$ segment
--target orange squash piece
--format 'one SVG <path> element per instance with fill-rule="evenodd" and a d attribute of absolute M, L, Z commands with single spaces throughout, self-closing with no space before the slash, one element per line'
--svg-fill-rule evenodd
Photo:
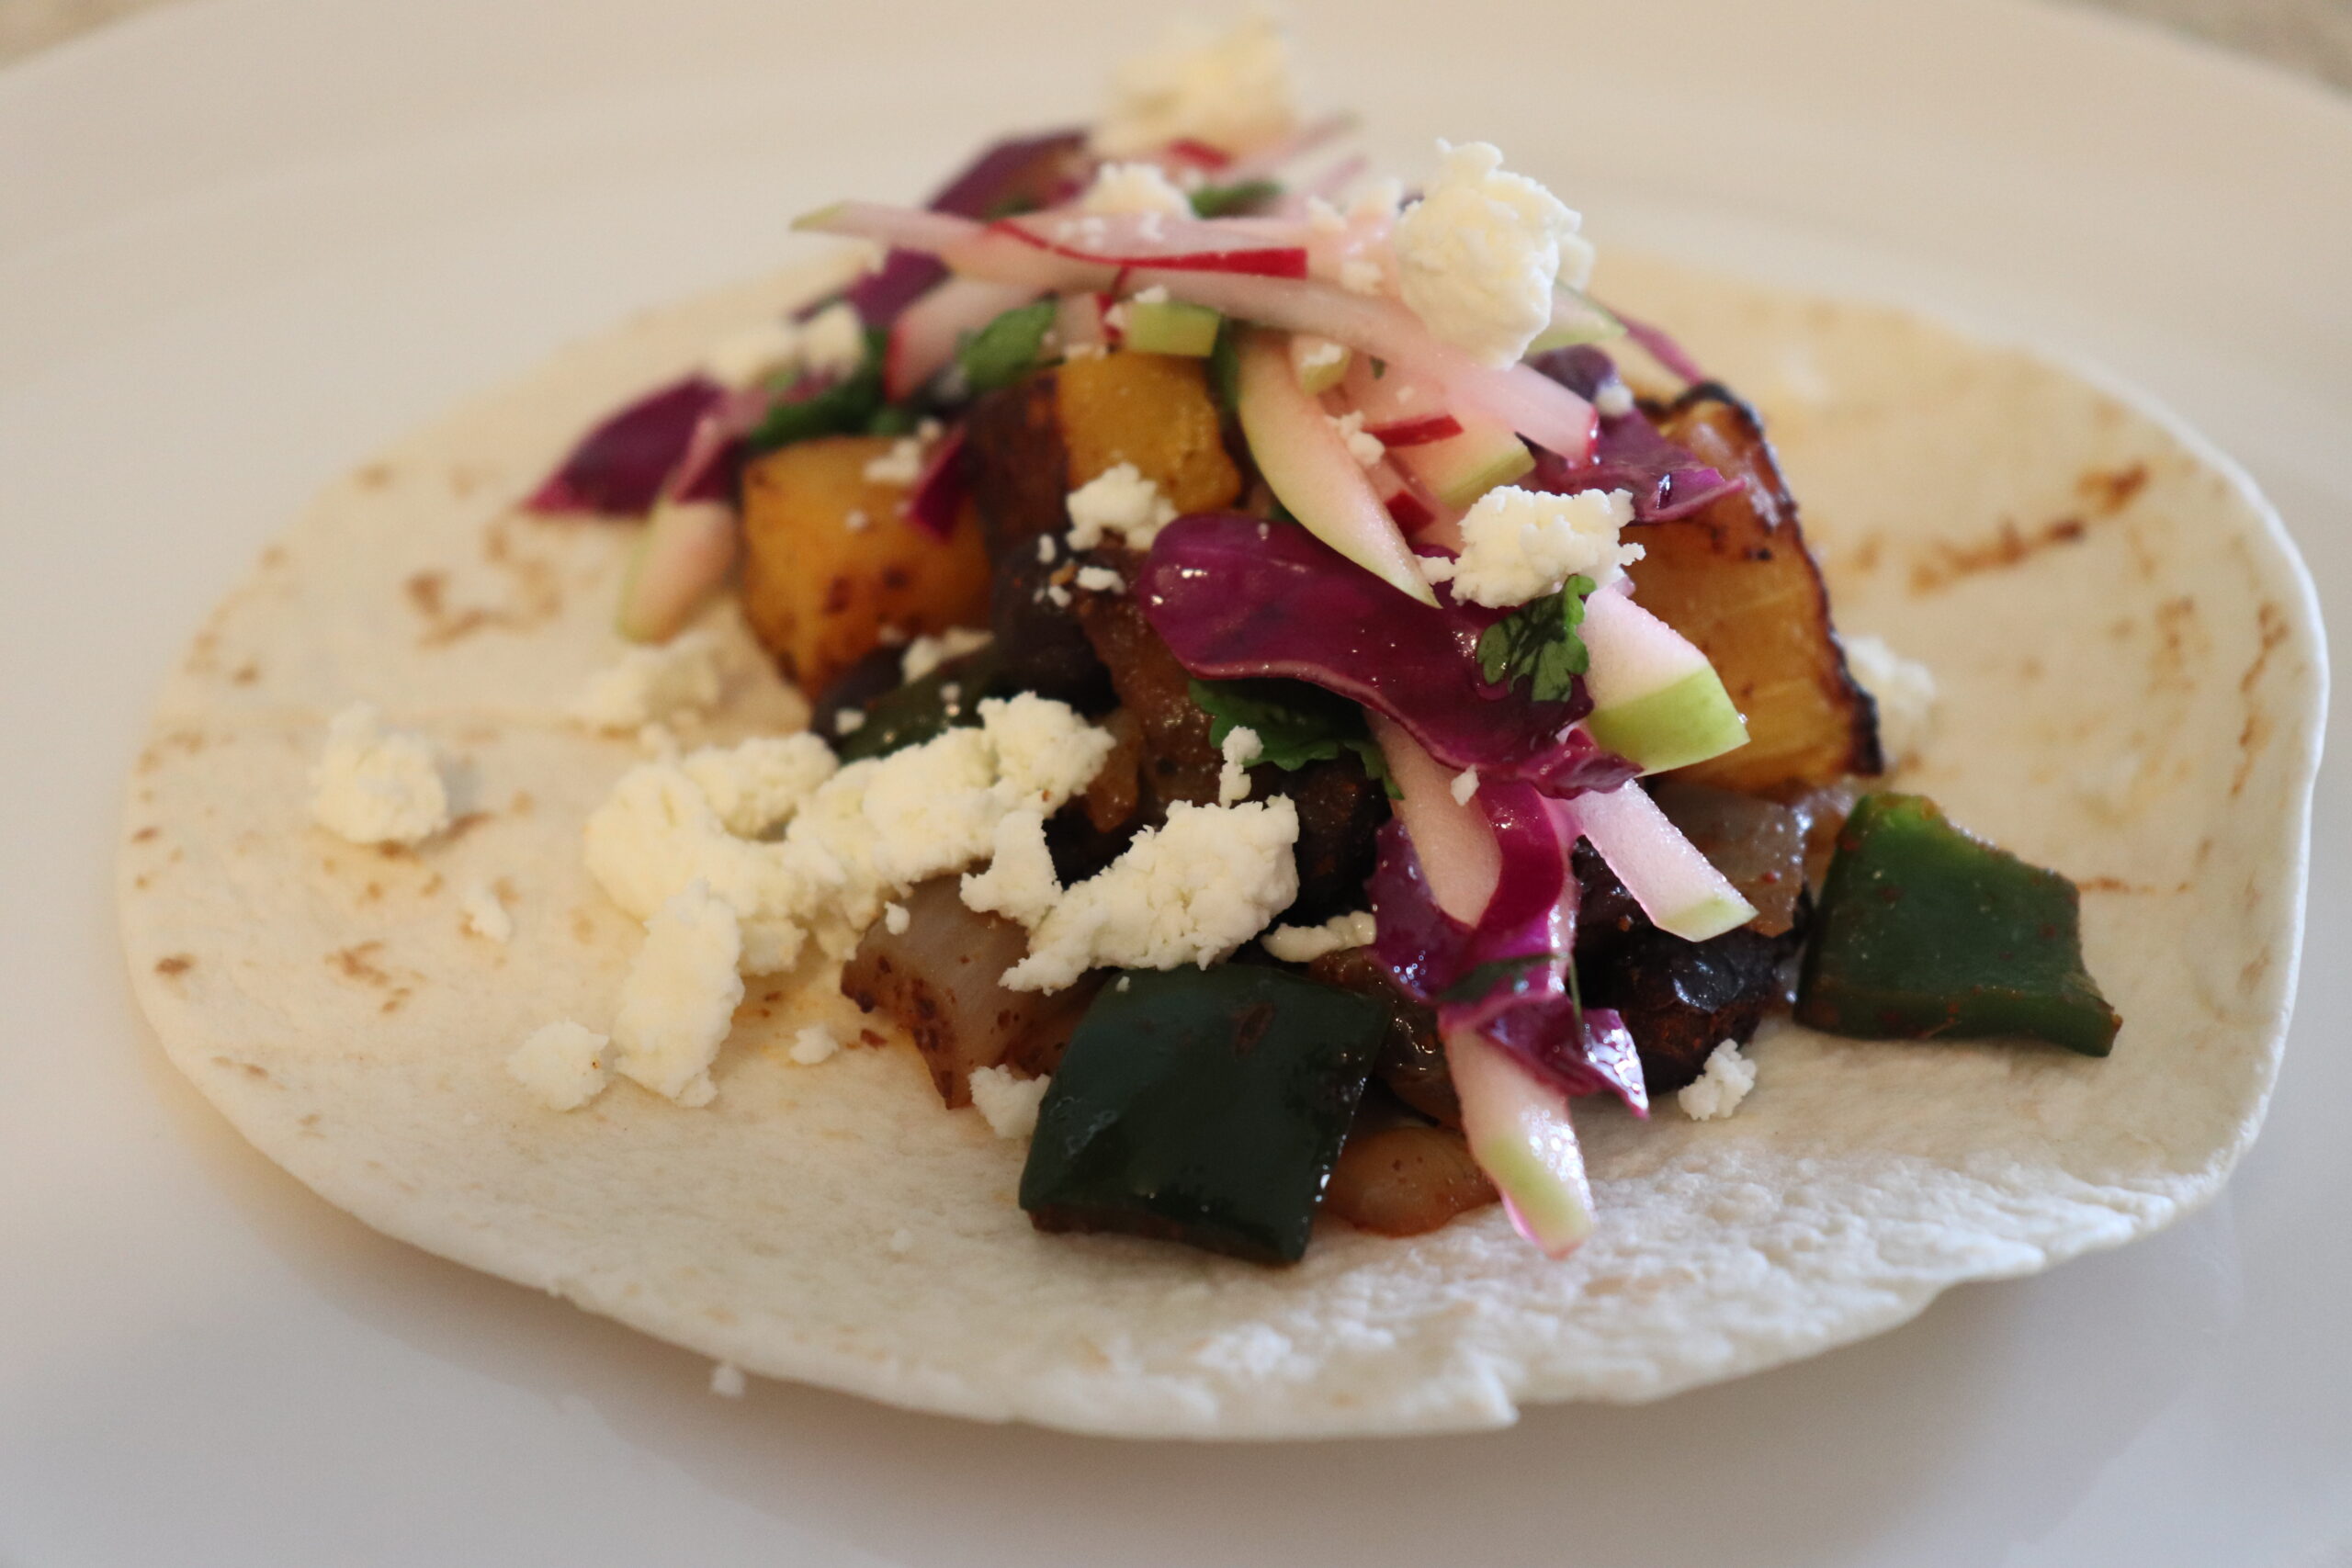
<path fill-rule="evenodd" d="M 892 447 L 888 437 L 831 436 L 801 442 L 760 457 L 746 468 L 741 485 L 745 546 L 741 583 L 742 603 L 752 629 L 786 674 L 812 697 L 885 638 L 886 629 L 910 636 L 987 623 L 991 574 L 979 527 L 968 504 L 945 542 L 899 515 L 906 487 L 867 479 L 865 467 Z"/>

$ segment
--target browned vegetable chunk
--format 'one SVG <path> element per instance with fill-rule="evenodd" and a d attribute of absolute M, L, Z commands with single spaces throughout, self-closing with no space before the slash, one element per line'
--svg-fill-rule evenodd
<path fill-rule="evenodd" d="M 1311 978 L 1381 1000 L 1389 1010 L 1390 1023 L 1372 1073 L 1398 1100 L 1447 1127 L 1460 1126 L 1460 1102 L 1453 1085 L 1433 1011 L 1405 995 L 1369 948 L 1348 948 L 1317 957 L 1306 966 Z"/>
<path fill-rule="evenodd" d="M 1806 882 L 1806 821 L 1796 807 L 1673 778 L 1661 783 L 1655 791 L 1657 804 L 1674 825 L 1758 911 L 1747 928 L 1765 936 L 1778 936 L 1794 928 Z"/>
<path fill-rule="evenodd" d="M 1029 1077 L 1052 1072 L 1101 982 L 1092 978 L 1052 995 L 1011 992 L 998 983 L 1002 973 L 1027 954 L 1027 933 L 1017 923 L 971 910 L 961 902 L 959 878 L 950 875 L 922 884 L 902 900 L 910 916 L 905 931 L 894 933 L 877 920 L 842 972 L 842 991 L 865 1011 L 880 1010 L 909 1032 L 949 1108 L 970 1104 L 969 1076 L 982 1067 L 1001 1066 Z"/>
<path fill-rule="evenodd" d="M 1132 463 L 1182 513 L 1230 505 L 1240 491 L 1240 473 L 1222 444 L 1221 421 L 1199 361 L 1171 356 L 1116 352 L 1096 358 L 1077 360 L 978 400 L 967 420 L 974 492 L 997 551 L 1026 547 L 1040 533 L 1060 534 L 1068 529 L 1067 494 L 1122 462 Z"/>
<path fill-rule="evenodd" d="M 1883 772 L 1873 704 L 1848 674 L 1819 570 L 1804 544 L 1795 506 L 1754 412 L 1718 389 L 1702 386 L 1678 400 L 1658 422 L 1664 434 L 1728 477 L 1746 477 L 1746 490 L 1675 521 L 1637 525 L 1626 535 L 1647 553 L 1629 570 L 1639 602 L 1696 644 L 1712 661 L 1749 727 L 1747 745 L 1680 772 L 1679 776 L 1732 790 L 1757 793 L 1820 786 L 1849 773 Z"/>
<path fill-rule="evenodd" d="M 1498 1201 L 1497 1191 L 1473 1159 L 1462 1134 L 1448 1128 L 1404 1123 L 1351 1133 L 1330 1176 L 1324 1200 L 1327 1209 L 1362 1229 L 1392 1236 L 1414 1235 L 1438 1229 L 1458 1215 Z"/>
<path fill-rule="evenodd" d="M 1191 700 L 1191 676 L 1152 628 L 1133 596 L 1087 593 L 1077 596 L 1077 615 L 1122 704 L 1139 727 L 1141 740 L 1141 778 L 1145 797 L 1160 807 L 1175 799 L 1204 805 L 1216 802 L 1223 756 L 1211 739 L 1211 717 Z"/>
<path fill-rule="evenodd" d="M 1057 407 L 1068 457 L 1067 478 L 1071 488 L 1081 486 L 1120 463 L 1130 463 L 1154 483 L 1180 514 L 1229 505 L 1240 490 L 1240 474 L 1223 445 L 1221 419 L 1208 389 L 1203 360 L 1132 352 L 1067 362 L 1055 373 Z"/>
<path fill-rule="evenodd" d="M 752 627 L 788 676 L 813 695 L 882 642 L 886 626 L 910 636 L 987 623 L 990 572 L 978 525 L 967 513 L 944 543 L 899 514 L 905 487 L 867 480 L 865 467 L 892 446 L 887 438 L 840 436 L 800 442 L 769 454 L 746 468 L 742 486 L 745 546 L 741 596 Z"/>

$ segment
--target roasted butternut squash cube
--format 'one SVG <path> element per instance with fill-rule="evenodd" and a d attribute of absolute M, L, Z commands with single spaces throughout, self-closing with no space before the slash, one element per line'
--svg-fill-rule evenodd
<path fill-rule="evenodd" d="M 1122 352 L 1065 363 L 1053 373 L 1057 412 L 1067 456 L 1067 480 L 1074 490 L 1122 462 L 1133 464 L 1182 513 L 1227 506 L 1238 495 L 1241 476 L 1223 445 L 1220 415 L 1209 392 L 1203 361 L 1195 358 Z"/>
<path fill-rule="evenodd" d="M 1645 547 L 1646 557 L 1628 569 L 1638 602 L 1697 645 L 1710 659 L 1748 727 L 1748 744 L 1672 775 L 1744 794 L 1783 793 L 1827 784 L 1845 775 L 1883 772 L 1873 702 L 1849 676 L 1830 619 L 1826 591 L 1759 423 L 1751 410 L 1716 389 L 1700 388 L 1678 401 L 1659 422 L 1662 432 L 1727 477 L 1746 477 L 1747 489 L 1683 518 L 1630 528 L 1624 537 Z"/>
<path fill-rule="evenodd" d="M 747 618 L 785 673 L 812 696 L 893 633 L 910 636 L 987 623 L 991 573 L 978 526 L 968 505 L 944 542 L 900 515 L 906 487 L 867 479 L 865 465 L 891 449 L 888 438 L 838 436 L 803 441 L 762 457 L 746 468 L 741 491 L 746 546 L 741 588 Z"/>

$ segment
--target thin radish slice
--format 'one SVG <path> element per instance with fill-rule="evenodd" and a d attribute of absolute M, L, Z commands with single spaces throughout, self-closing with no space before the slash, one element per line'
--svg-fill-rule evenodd
<path fill-rule="evenodd" d="M 965 334 L 981 330 L 1004 311 L 1030 302 L 1042 291 L 1033 287 L 952 276 L 901 312 L 891 327 L 885 360 L 885 391 L 889 401 L 899 401 L 913 396 L 950 362 Z"/>
<path fill-rule="evenodd" d="M 1590 658 L 1584 682 L 1594 705 L 1585 726 L 1597 742 L 1650 773 L 1691 765 L 1744 746 L 1748 739 L 1745 722 L 1704 653 L 1663 621 L 1635 604 L 1621 583 L 1589 597 L 1580 633 Z"/>
<path fill-rule="evenodd" d="M 1409 539 L 1436 523 L 1438 513 L 1433 503 L 1405 478 L 1392 462 L 1385 457 L 1367 470 L 1367 477 L 1392 520 Z"/>
<path fill-rule="evenodd" d="M 1232 158 L 1220 171 L 1221 183 L 1237 184 L 1274 174 L 1289 162 L 1352 131 L 1358 123 L 1356 115 L 1340 112 L 1305 125 L 1286 138 L 1248 153 Z"/>
<path fill-rule="evenodd" d="M 1758 912 L 1680 832 L 1635 782 L 1605 793 L 1589 793 L 1549 805 L 1568 840 L 1580 833 L 1603 858 L 1657 927 L 1690 942 L 1702 942 L 1747 923 Z"/>
<path fill-rule="evenodd" d="M 1501 852 L 1492 827 L 1485 816 L 1452 794 L 1457 773 L 1436 761 L 1400 724 L 1374 711 L 1366 710 L 1366 719 L 1399 795 L 1393 806 L 1410 840 L 1434 901 L 1445 915 L 1465 926 L 1476 926 L 1501 879 Z"/>
<path fill-rule="evenodd" d="M 1112 311 L 1113 299 L 1106 293 L 1088 291 L 1063 295 L 1057 303 L 1054 332 L 1062 352 L 1118 346 L 1122 336 Z"/>
<path fill-rule="evenodd" d="M 1308 254 L 1305 245 L 1253 243 L 1212 220 L 1177 219 L 1159 213 L 1113 215 L 1058 213 L 1001 220 L 989 231 L 1066 259 L 1121 269 L 1228 273 L 1287 279 L 1304 279 L 1308 274 Z"/>
<path fill-rule="evenodd" d="M 1193 167 L 1207 172 L 1222 171 L 1232 163 L 1231 155 L 1210 144 L 1193 138 L 1179 138 L 1163 148 L 1157 161 L 1164 164 Z"/>
<path fill-rule="evenodd" d="M 732 507 L 719 501 L 663 501 L 658 503 L 624 581 L 616 626 L 620 637 L 634 642 L 662 642 L 675 634 L 711 592 L 722 583 L 734 562 L 741 531 Z"/>
<path fill-rule="evenodd" d="M 1347 373 L 1354 355 L 1344 345 L 1308 334 L 1292 334 L 1289 346 L 1291 364 L 1300 388 L 1310 396 L 1318 396 L 1338 387 Z"/>
<path fill-rule="evenodd" d="M 1588 461 L 1597 432 L 1597 417 L 1589 401 L 1524 364 L 1491 368 L 1434 336 L 1401 302 L 1293 279 L 1154 265 L 1136 265 L 1124 275 L 1128 287 L 1165 286 L 1172 298 L 1204 306 L 1233 319 L 1328 338 L 1436 382 L 1457 417 L 1477 414 L 1500 423 L 1573 465 Z M 967 220 L 866 203 L 842 203 L 798 220 L 796 229 L 862 238 L 935 254 L 959 274 L 1063 292 L 1107 288 L 1122 276 L 1118 266 L 1070 258 Z"/>
<path fill-rule="evenodd" d="M 1442 389 L 1430 379 L 1385 363 L 1376 367 L 1367 356 L 1359 356 L 1348 368 L 1344 389 L 1352 406 L 1363 413 L 1365 429 L 1390 448 L 1422 445 L 1461 434 L 1462 424 L 1445 406 Z"/>
<path fill-rule="evenodd" d="M 1589 1237 L 1593 1228 L 1591 1190 L 1565 1093 L 1536 1077 L 1512 1055 L 1472 1030 L 1449 1030 L 1442 1036 L 1450 1075 L 1461 1103 L 1463 1131 L 1474 1159 L 1499 1191 L 1517 1232 L 1554 1259 L 1566 1258 Z"/>
<path fill-rule="evenodd" d="M 1418 602 L 1435 606 L 1435 595 L 1416 564 L 1414 555 L 1321 404 L 1299 387 L 1281 334 L 1252 331 L 1239 348 L 1238 409 L 1241 427 L 1261 473 L 1282 504 L 1311 533 L 1339 553 Z"/>
<path fill-rule="evenodd" d="M 1493 487 L 1515 481 L 1536 468 L 1536 458 L 1525 444 L 1504 423 L 1472 413 L 1455 417 L 1456 432 L 1438 439 L 1403 446 L 1395 454 L 1399 467 L 1445 507 L 1465 510 Z"/>

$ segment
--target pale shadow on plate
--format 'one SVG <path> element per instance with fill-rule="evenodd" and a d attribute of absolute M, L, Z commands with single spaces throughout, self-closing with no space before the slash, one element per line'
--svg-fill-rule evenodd
<path fill-rule="evenodd" d="M 1288 1568 L 1475 1560 L 1484 1565 L 1577 1562 L 1688 1566 L 1687 1540 L 1745 1540 L 1758 1568 L 1899 1560 L 1924 1568 L 1979 1561 L 1985 1538 L 2032 1542 L 2063 1520 L 2104 1469 L 2219 1354 L 2239 1314 L 2237 1254 L 2227 1201 L 2155 1237 L 2069 1264 L 2063 1291 L 2040 1280 L 1960 1287 L 1901 1329 L 1809 1360 L 1645 1406 L 1541 1406 L 1507 1432 L 1307 1444 L 1228 1445 L 1105 1440 L 910 1414 L 832 1393 L 755 1379 L 740 1402 L 708 1393 L 709 1360 L 379 1235 L 315 1197 L 241 1142 L 150 1046 L 144 1053 L 187 1145 L 266 1243 L 336 1309 L 403 1344 L 570 1410 L 584 1404 L 620 1438 L 778 1522 L 883 1561 L 926 1564 L 1283 1564 Z"/>

